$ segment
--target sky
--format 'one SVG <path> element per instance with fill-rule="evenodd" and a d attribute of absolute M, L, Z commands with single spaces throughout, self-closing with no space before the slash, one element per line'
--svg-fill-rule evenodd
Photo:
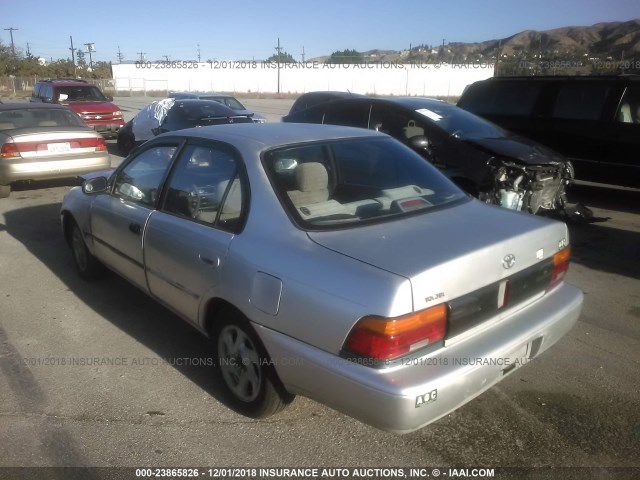
<path fill-rule="evenodd" d="M 6 46 L 11 44 L 9 28 L 17 29 L 12 32 L 15 46 L 25 53 L 28 47 L 31 54 L 49 59 L 70 58 L 70 35 L 76 47 L 86 49 L 85 43 L 94 43 L 93 60 L 118 62 L 118 48 L 126 61 L 138 60 L 142 51 L 146 60 L 195 60 L 200 52 L 201 60 L 263 60 L 276 53 L 278 37 L 283 50 L 299 61 L 329 54 L 338 50 L 403 50 L 419 44 L 440 45 L 444 42 L 477 42 L 507 37 L 525 30 L 544 30 L 568 26 L 587 26 L 602 22 L 625 21 L 640 18 L 640 0 L 395 0 L 324 0 L 313 2 L 305 0 L 254 0 L 216 1 L 170 0 L 110 0 L 102 2 L 70 0 L 0 0 L 0 42 Z"/>

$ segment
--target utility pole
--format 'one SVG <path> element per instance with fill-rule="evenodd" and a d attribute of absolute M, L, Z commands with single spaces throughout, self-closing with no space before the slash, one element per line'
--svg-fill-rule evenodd
<path fill-rule="evenodd" d="M 77 77 L 77 72 L 75 60 L 75 53 L 72 36 L 70 36 L 70 41 L 71 45 L 70 49 L 72 54 L 72 61 L 74 68 L 74 77 Z"/>
<path fill-rule="evenodd" d="M 301 56 L 302 57 L 302 61 L 304 64 L 305 60 L 305 50 L 303 45 Z"/>
<path fill-rule="evenodd" d="M 280 92 L 280 67 L 281 69 L 280 59 L 282 48 L 280 44 L 280 40 L 278 36 L 278 42 L 277 47 L 275 47 L 277 54 L 276 59 L 277 57 L 277 93 L 279 96 Z"/>
<path fill-rule="evenodd" d="M 86 46 L 90 57 L 90 66 L 91 70 L 93 70 L 92 59 L 92 52 L 96 51 L 95 50 L 94 43 L 85 43 L 84 45 Z"/>
<path fill-rule="evenodd" d="M 118 46 L 118 50 L 117 57 L 120 64 L 121 64 L 124 58 L 124 56 L 121 52 L 119 44 Z"/>
<path fill-rule="evenodd" d="M 143 62 L 144 60 L 144 55 L 147 53 L 145 52 L 137 52 L 138 55 L 140 55 L 140 62 Z"/>
<path fill-rule="evenodd" d="M 494 68 L 494 77 L 497 77 L 499 72 L 499 64 L 501 53 L 501 40 L 499 40 L 496 57 L 496 62 Z"/>
<path fill-rule="evenodd" d="M 163 56 L 168 64 L 169 61 L 169 56 L 167 55 L 163 55 Z"/>
<path fill-rule="evenodd" d="M 201 55 L 200 48 L 200 44 L 197 44 L 197 53 L 198 63 L 202 62 L 201 61 Z"/>
<path fill-rule="evenodd" d="M 10 33 L 11 43 L 12 55 L 14 56 L 16 55 L 15 50 L 13 35 L 13 31 L 15 31 L 19 30 L 19 29 L 11 27 L 10 28 L 6 28 L 3 30 L 11 32 Z"/>

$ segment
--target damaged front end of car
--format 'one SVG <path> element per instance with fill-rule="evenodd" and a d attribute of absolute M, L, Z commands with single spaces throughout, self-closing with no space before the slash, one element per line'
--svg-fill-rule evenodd
<path fill-rule="evenodd" d="M 488 162 L 492 183 L 491 187 L 480 192 L 479 199 L 487 203 L 498 205 L 504 208 L 536 214 L 544 214 L 563 213 L 567 206 L 567 199 L 566 190 L 573 180 L 573 169 L 570 162 L 551 162 L 543 164 L 535 164 L 521 163 L 517 161 L 493 156 Z"/>

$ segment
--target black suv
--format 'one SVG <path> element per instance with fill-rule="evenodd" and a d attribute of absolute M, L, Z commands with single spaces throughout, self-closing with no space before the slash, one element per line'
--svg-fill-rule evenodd
<path fill-rule="evenodd" d="M 622 75 L 616 76 L 555 77 L 497 77 L 474 83 L 467 88 L 458 102 L 458 106 L 495 123 L 506 129 L 535 140 L 564 154 L 574 165 L 576 179 L 640 188 L 640 76 Z"/>
<path fill-rule="evenodd" d="M 348 94 L 337 95 L 333 92 L 328 101 L 298 110 L 294 108 L 281 120 L 285 122 L 333 124 L 373 129 L 386 133 L 407 145 L 436 166 L 462 189 L 486 202 L 531 213 L 564 212 L 566 201 L 565 189 L 571 181 L 571 165 L 564 157 L 533 141 L 512 135 L 481 118 L 443 101 L 423 98 L 373 98 Z"/>

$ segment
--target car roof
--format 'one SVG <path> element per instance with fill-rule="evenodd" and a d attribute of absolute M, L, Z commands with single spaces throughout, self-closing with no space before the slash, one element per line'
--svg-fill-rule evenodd
<path fill-rule="evenodd" d="M 640 81 L 640 75 L 626 74 L 621 75 L 595 75 L 573 76 L 509 76 L 493 77 L 483 80 L 483 82 L 489 82 L 493 83 L 498 82 L 510 82 L 514 81 L 521 82 L 597 82 L 618 82 L 623 83 Z"/>
<path fill-rule="evenodd" d="M 182 136 L 193 138 L 200 138 L 221 141 L 237 146 L 248 143 L 258 144 L 263 148 L 269 148 L 294 144 L 337 139 L 362 138 L 389 138 L 384 134 L 371 130 L 349 127 L 331 125 L 284 123 L 269 123 L 265 124 L 243 123 L 242 124 L 220 125 L 209 127 L 192 128 L 165 133 L 154 138 Z"/>
<path fill-rule="evenodd" d="M 230 98 L 236 98 L 231 95 L 227 94 L 211 92 L 207 93 L 208 92 L 169 92 L 169 98 L 173 95 L 184 95 L 193 97 L 193 99 L 197 99 L 198 97 L 205 96 L 212 96 Z"/>
<path fill-rule="evenodd" d="M 85 80 L 77 79 L 46 79 L 38 82 L 39 83 L 45 83 L 55 85 L 78 86 L 94 86 L 96 85 Z"/>
<path fill-rule="evenodd" d="M 0 111 L 5 110 L 10 110 L 45 109 L 59 109 L 70 110 L 67 106 L 58 104 L 38 103 L 14 102 L 9 103 L 0 103 Z"/>

